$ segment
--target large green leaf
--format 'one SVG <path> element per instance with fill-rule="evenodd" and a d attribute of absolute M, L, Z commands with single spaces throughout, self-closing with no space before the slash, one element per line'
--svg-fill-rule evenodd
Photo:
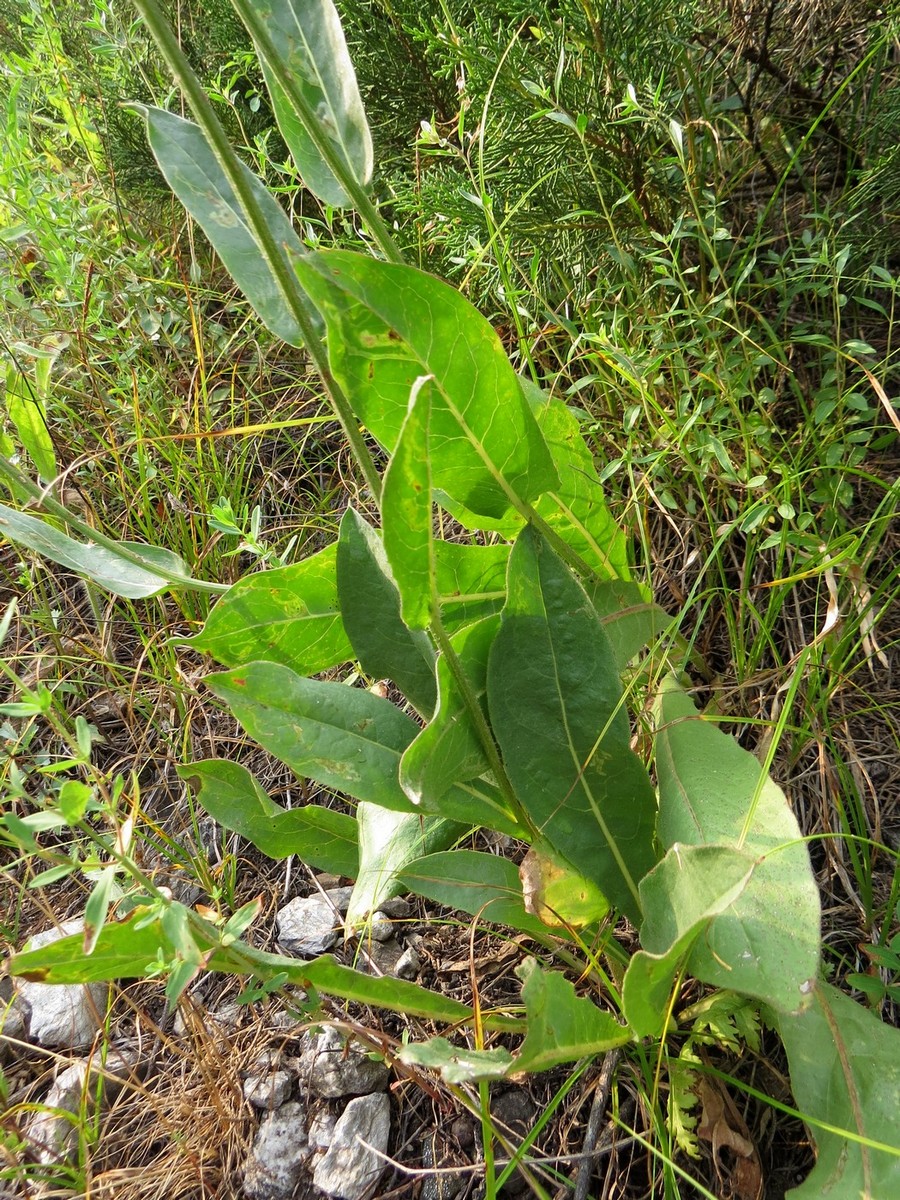
<path fill-rule="evenodd" d="M 251 575 L 233 585 L 214 607 L 200 633 L 183 643 L 210 654 L 225 666 L 236 666 L 255 661 L 269 661 L 282 664 L 301 674 L 314 674 L 349 661 L 354 654 L 342 622 L 338 604 L 335 544 L 295 564 Z"/>
<path fill-rule="evenodd" d="M 304 343 L 298 324 L 290 312 L 278 283 L 268 265 L 261 245 L 247 220 L 241 204 L 216 157 L 198 126 L 164 110 L 150 106 L 132 105 L 146 119 L 149 145 L 167 182 L 183 205 L 204 231 L 229 273 L 266 326 L 277 336 L 291 345 L 299 346 Z M 268 190 L 250 170 L 241 164 L 241 172 L 263 213 L 281 254 L 302 255 L 303 247 L 286 215 Z M 305 298 L 304 304 L 314 325 L 321 325 L 318 315 Z"/>
<path fill-rule="evenodd" d="M 462 849 L 430 854 L 409 862 L 398 876 L 406 888 L 439 904 L 465 912 L 483 921 L 508 926 L 539 937 L 547 937 L 550 932 L 540 919 L 527 911 L 524 905 L 521 880 L 516 864 L 500 856 Z"/>
<path fill-rule="evenodd" d="M 384 477 L 381 500 L 384 549 L 400 594 L 403 621 L 412 628 L 423 630 L 431 624 L 435 576 L 432 506 L 432 469 L 429 442 L 431 380 L 426 375 L 414 382 L 407 413 L 394 451 Z"/>
<path fill-rule="evenodd" d="M 438 702 L 433 718 L 405 751 L 400 765 L 400 783 L 414 804 L 422 804 L 426 811 L 440 811 L 440 800 L 453 784 L 477 778 L 488 771 L 488 762 L 459 687 L 445 659 L 442 655 L 438 660 Z M 486 618 L 464 628 L 450 638 L 451 645 L 479 703 L 484 705 L 489 650 L 500 624 L 498 616 Z M 484 823 L 491 823 L 486 814 Z"/>
<path fill-rule="evenodd" d="M 363 187 L 370 182 L 373 168 L 372 142 L 354 72 L 337 12 L 330 0 L 234 0 L 239 16 L 249 9 L 256 13 L 307 107 L 353 178 Z M 280 132 L 300 172 L 305 186 L 325 203 L 339 207 L 352 203 L 320 153 L 297 111 L 278 80 L 262 45 L 256 44 Z"/>
<path fill-rule="evenodd" d="M 436 704 L 435 653 L 427 634 L 420 630 L 410 630 L 401 617 L 401 600 L 380 536 L 355 510 L 348 508 L 342 518 L 337 553 L 337 579 L 343 623 L 359 663 L 371 677 L 392 679 L 421 714 L 429 716 Z"/>
<path fill-rule="evenodd" d="M 245 838 L 270 858 L 278 859 L 297 854 L 308 866 L 356 879 L 359 868 L 357 820 L 347 815 L 312 803 L 288 811 L 273 801 L 250 772 L 238 763 L 219 759 L 194 762 L 177 768 L 178 774 L 196 789 L 198 802 L 224 828 Z"/>
<path fill-rule="evenodd" d="M 630 746 L 630 731 L 615 659 L 598 617 L 585 592 L 539 534 L 529 527 L 518 538 L 510 557 L 506 607 L 489 657 L 487 694 L 491 720 L 515 794 L 546 841 L 587 878 L 597 883 L 610 901 L 636 921 L 640 917 L 639 881 L 656 863 L 654 844 L 656 801 L 646 770 Z"/>
<path fill-rule="evenodd" d="M 660 801 L 659 836 L 664 846 L 709 844 L 732 848 L 755 864 L 751 878 L 735 902 L 713 920 L 705 936 L 695 944 L 688 963 L 689 971 L 704 982 L 760 997 L 781 1011 L 796 1011 L 807 1005 L 810 982 L 818 973 L 820 940 L 820 902 L 805 843 L 782 791 L 763 771 L 757 759 L 701 715 L 673 679 L 666 680 L 659 694 L 656 757 Z M 656 925 L 667 919 L 659 912 L 646 917 Z M 655 899 L 658 906 L 668 904 L 663 890 Z"/>
<path fill-rule="evenodd" d="M 602 1053 L 633 1040 L 632 1030 L 619 1024 L 612 1014 L 599 1008 L 589 998 L 577 996 L 571 982 L 558 972 L 544 972 L 533 958 L 524 962 L 517 972 L 523 980 L 522 997 L 525 1004 L 528 1031 L 515 1064 L 515 1071 L 544 1071 L 563 1063 Z"/>
<path fill-rule="evenodd" d="M 105 546 L 77 541 L 40 518 L 0 505 L 0 534 L 36 553 L 92 580 L 115 595 L 135 599 L 152 596 L 176 584 L 190 585 L 189 571 L 185 563 L 172 552 L 160 547 L 123 541 L 122 547 L 145 561 L 145 567 L 117 554 Z"/>
<path fill-rule="evenodd" d="M 625 975 L 622 992 L 624 1012 L 635 1033 L 641 1037 L 658 1037 L 665 1029 L 673 981 L 700 937 L 705 934 L 714 918 L 727 911 L 744 892 L 752 878 L 757 863 L 751 856 L 725 846 L 696 846 L 676 845 L 641 883 L 641 896 L 645 917 L 641 932 L 643 949 L 633 955 Z M 750 976 L 758 991 L 759 981 Z M 734 987 L 740 988 L 742 980 L 736 980 Z"/>
<path fill-rule="evenodd" d="M 418 730 L 414 722 L 390 702 L 362 689 L 304 678 L 276 664 L 258 662 L 205 678 L 212 692 L 227 702 L 249 735 L 301 776 L 352 797 L 402 811 L 411 811 L 413 807 L 398 783 L 399 757 Z"/>
<path fill-rule="evenodd" d="M 397 444 L 415 381 L 423 375 L 432 376 L 430 442 L 434 485 L 476 513 L 501 518 L 520 502 L 533 500 L 558 482 L 548 450 L 499 339 L 487 321 L 452 287 L 421 271 L 345 251 L 326 251 L 300 257 L 294 262 L 300 281 L 325 316 L 332 368 L 360 419 L 390 452 Z"/>
<path fill-rule="evenodd" d="M 609 639 L 619 671 L 623 672 L 631 661 L 641 650 L 660 636 L 670 623 L 669 617 L 661 607 L 647 600 L 641 587 L 637 584 L 619 579 L 605 579 L 588 583 L 586 590 Z"/>
<path fill-rule="evenodd" d="M 350 930 L 365 920 L 385 900 L 407 890 L 399 875 L 408 863 L 432 851 L 443 850 L 465 834 L 468 827 L 437 817 L 395 812 L 372 804 L 361 803 L 357 810 L 359 833 L 359 871 L 348 908 L 346 923 Z"/>
<path fill-rule="evenodd" d="M 800 1015 L 773 1014 L 787 1052 L 792 1090 L 800 1111 L 809 1118 L 809 1127 L 817 1149 L 817 1164 L 804 1183 L 787 1194 L 793 1200 L 886 1200 L 900 1195 L 900 1032 L 832 987 L 818 982 L 813 989 L 811 1006 Z"/>

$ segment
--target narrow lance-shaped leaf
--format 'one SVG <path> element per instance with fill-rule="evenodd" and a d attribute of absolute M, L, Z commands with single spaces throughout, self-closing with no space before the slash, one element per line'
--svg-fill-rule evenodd
<path fill-rule="evenodd" d="M 372 804 L 361 803 L 357 809 L 360 863 L 346 918 L 347 929 L 351 931 L 377 909 L 382 902 L 407 890 L 399 875 L 409 862 L 433 851 L 445 850 L 468 831 L 468 827 L 437 817 L 395 812 Z"/>
<path fill-rule="evenodd" d="M 433 485 L 484 517 L 502 517 L 521 502 L 530 502 L 558 482 L 550 455 L 498 336 L 485 319 L 454 288 L 412 267 L 396 265 L 342 250 L 309 254 L 294 263 L 303 287 L 321 310 L 326 321 L 331 368 L 344 387 L 359 418 L 388 451 L 395 450 L 414 383 L 421 375 L 432 375 L 430 441 Z"/>
<path fill-rule="evenodd" d="M 251 226 L 240 202 L 198 125 L 158 108 L 136 104 L 131 106 L 146 119 L 150 147 L 168 184 L 189 213 L 201 227 L 227 270 L 266 326 L 283 341 L 295 346 L 304 345 L 300 329 L 265 258 L 263 248 Z M 303 247 L 286 215 L 265 186 L 247 167 L 241 164 L 240 169 L 265 217 L 269 229 L 286 262 L 289 250 L 292 256 L 303 254 Z M 318 314 L 298 286 L 297 297 L 303 304 L 314 327 L 322 325 Z"/>
<path fill-rule="evenodd" d="M 799 1110 L 809 1118 L 809 1128 L 817 1150 L 817 1164 L 804 1182 L 787 1193 L 789 1200 L 819 1200 L 824 1197 L 882 1200 L 900 1195 L 900 1132 L 897 1125 L 900 1108 L 900 1032 L 831 986 L 817 982 L 812 992 L 810 1008 L 797 1015 L 775 1014 L 776 1026 L 787 1050 L 791 1085 Z"/>
<path fill-rule="evenodd" d="M 196 789 L 198 803 L 224 828 L 245 838 L 270 858 L 279 859 L 296 854 L 308 865 L 320 870 L 355 878 L 359 868 L 357 820 L 346 814 L 312 803 L 287 810 L 273 801 L 250 772 L 240 764 L 226 760 L 205 760 L 177 767 L 178 775 Z"/>
<path fill-rule="evenodd" d="M 283 667 L 269 663 L 252 663 L 231 671 L 208 676 L 205 682 L 215 694 L 226 701 L 249 735 L 301 776 L 354 798 L 408 813 L 413 807 L 398 784 L 399 757 L 416 733 L 416 723 L 390 702 L 362 689 L 304 678 Z"/>
<path fill-rule="evenodd" d="M 796 1011 L 808 1005 L 810 982 L 818 973 L 820 946 L 820 901 L 807 850 L 798 825 L 780 788 L 764 775 L 757 759 L 697 712 L 690 698 L 670 679 L 663 683 L 659 699 L 656 756 L 660 801 L 659 836 L 666 848 L 677 844 L 731 846 L 755 864 L 752 876 L 736 901 L 712 921 L 704 937 L 697 941 L 688 963 L 689 972 L 707 983 L 759 997 L 780 1011 Z M 658 912 L 646 915 L 654 924 L 668 919 Z M 654 906 L 670 903 L 661 891 Z"/>
<path fill-rule="evenodd" d="M 235 666 L 254 661 L 276 662 L 302 674 L 314 674 L 349 661 L 354 654 L 342 622 L 338 603 L 336 547 L 332 545 L 297 563 L 252 575 L 237 582 L 214 606 L 201 632 L 183 643 L 210 654 L 224 666 Z"/>
<path fill-rule="evenodd" d="M 315 120 L 352 177 L 363 187 L 369 185 L 373 169 L 373 152 L 370 132 L 338 14 L 330 0 L 234 0 L 236 8 L 253 35 L 254 23 L 245 19 L 248 10 L 260 19 L 285 68 Z M 301 116 L 285 92 L 261 43 L 256 44 L 278 127 L 308 189 L 327 204 L 339 207 L 350 205 L 351 199 L 321 155 Z"/>
<path fill-rule="evenodd" d="M 380 536 L 355 510 L 348 508 L 342 518 L 337 553 L 337 581 L 343 624 L 360 665 L 371 677 L 391 679 L 422 715 L 430 716 L 436 703 L 435 652 L 426 633 L 408 628 L 401 615 L 401 599 Z"/>
<path fill-rule="evenodd" d="M 16 429 L 19 439 L 30 457 L 41 479 L 46 483 L 51 483 L 56 477 L 56 458 L 53 443 L 47 423 L 46 410 L 40 390 L 36 382 L 31 384 L 15 365 L 9 364 L 6 369 L 6 385 L 5 402 L 8 415 Z"/>
<path fill-rule="evenodd" d="M 164 548 L 128 542 L 122 542 L 123 548 L 145 560 L 145 567 L 119 555 L 105 546 L 80 542 L 63 533 L 45 521 L 0 504 L 0 534 L 36 553 L 89 578 L 115 595 L 133 599 L 147 598 L 176 585 L 189 587 L 191 583 L 187 566 L 178 556 Z"/>
<path fill-rule="evenodd" d="M 381 505 L 384 549 L 401 597 L 401 611 L 404 622 L 413 629 L 425 629 L 431 623 L 435 572 L 433 543 L 431 461 L 429 443 L 431 377 L 420 375 L 413 384 L 408 411 L 383 482 Z"/>
<path fill-rule="evenodd" d="M 585 592 L 539 534 L 528 527 L 519 537 L 510 556 L 506 607 L 488 662 L 488 707 L 508 775 L 518 798 L 545 840 L 582 874 L 597 884 L 610 901 L 634 920 L 640 919 L 639 882 L 657 861 L 654 846 L 656 801 L 646 770 L 630 746 L 630 731 L 615 659 L 597 615 Z"/>

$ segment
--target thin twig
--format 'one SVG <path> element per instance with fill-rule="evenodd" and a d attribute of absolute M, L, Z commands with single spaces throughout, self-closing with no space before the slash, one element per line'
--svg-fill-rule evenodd
<path fill-rule="evenodd" d="M 576 1172 L 576 1181 L 572 1200 L 587 1200 L 588 1190 L 593 1170 L 593 1158 L 610 1093 L 613 1075 L 621 1054 L 620 1048 L 607 1052 L 603 1062 L 588 1121 L 581 1154 Z"/>

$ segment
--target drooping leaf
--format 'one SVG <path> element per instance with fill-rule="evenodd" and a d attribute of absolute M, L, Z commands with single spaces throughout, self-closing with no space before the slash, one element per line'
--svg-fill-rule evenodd
<path fill-rule="evenodd" d="M 413 386 L 419 376 L 432 375 L 430 437 L 433 485 L 484 517 L 504 517 L 517 500 L 531 501 L 558 482 L 548 450 L 499 339 L 487 321 L 454 288 L 416 269 L 344 251 L 310 253 L 294 262 L 300 281 L 325 316 L 332 369 L 346 391 L 358 416 L 387 450 L 395 450 Z"/>
<path fill-rule="evenodd" d="M 198 922 L 180 906 L 172 904 L 168 909 L 181 909 L 194 941 L 206 956 L 208 969 L 235 975 L 251 975 L 264 982 L 277 978 L 307 990 L 428 1019 L 451 1023 L 472 1018 L 471 1010 L 464 1004 L 405 980 L 367 975 L 340 964 L 328 955 L 309 961 L 268 953 L 242 943 L 216 948 L 216 932 Z M 169 932 L 174 924 L 140 910 L 127 922 L 105 924 L 90 955 L 83 954 L 83 934 L 77 933 L 35 950 L 14 954 L 7 964 L 11 975 L 52 984 L 101 982 L 127 978 L 144 978 L 158 963 L 159 957 L 171 962 L 177 951 Z M 516 1029 L 517 1021 L 485 1016 L 486 1027 Z"/>
<path fill-rule="evenodd" d="M 409 408 L 383 481 L 381 504 L 384 549 L 400 594 L 402 619 L 411 629 L 424 630 L 432 621 L 432 599 L 435 575 L 433 541 L 431 463 L 429 440 L 431 380 L 425 375 L 414 381 Z"/>
<path fill-rule="evenodd" d="M 609 904 L 596 883 L 577 871 L 543 840 L 534 844 L 526 855 L 519 869 L 526 909 L 540 919 L 544 925 L 555 929 L 582 928 L 600 921 L 608 912 Z"/>
<path fill-rule="evenodd" d="M 100 545 L 81 542 L 68 536 L 40 518 L 0 505 L 0 534 L 38 554 L 89 578 L 115 595 L 133 599 L 147 598 L 178 584 L 189 584 L 189 572 L 185 563 L 171 551 L 159 547 L 129 542 L 122 542 L 123 548 L 140 556 L 146 562 L 146 569 Z"/>
<path fill-rule="evenodd" d="M 398 781 L 399 757 L 418 729 L 414 722 L 390 702 L 362 689 L 304 678 L 277 664 L 258 662 L 206 677 L 205 682 L 216 695 L 226 701 L 249 735 L 301 776 L 352 797 L 402 811 L 413 810 Z"/>
<path fill-rule="evenodd" d="M 371 136 L 338 13 L 329 0 L 236 0 L 235 7 L 242 17 L 248 8 L 258 15 L 301 96 L 352 177 L 363 187 L 369 184 L 374 166 Z M 352 203 L 345 190 L 322 157 L 296 109 L 279 82 L 261 44 L 256 44 L 278 127 L 302 177 L 305 186 L 325 203 L 340 208 Z M 254 26 L 247 22 L 252 35 Z"/>
<path fill-rule="evenodd" d="M 817 976 L 820 950 L 820 901 L 807 850 L 798 825 L 780 788 L 764 774 L 758 760 L 696 711 L 693 703 L 672 678 L 663 683 L 658 704 L 656 755 L 660 802 L 659 835 L 664 846 L 708 844 L 731 847 L 755 864 L 752 876 L 738 898 L 712 921 L 704 937 L 696 943 L 688 964 L 690 972 L 706 983 L 757 996 L 781 1011 L 797 1011 L 808 1003 L 809 981 Z M 655 925 L 667 919 L 660 913 L 652 914 Z M 664 892 L 656 900 L 666 905 Z"/>
<path fill-rule="evenodd" d="M 488 762 L 459 687 L 445 659 L 442 655 L 437 663 L 438 701 L 433 718 L 405 751 L 400 765 L 400 782 L 409 798 L 429 811 L 439 811 L 441 799 L 453 784 L 476 778 L 488 772 Z M 489 651 L 500 624 L 499 617 L 488 617 L 464 628 L 450 638 L 451 645 L 470 683 L 478 703 L 484 706 Z"/>
<path fill-rule="evenodd" d="M 471 545 L 437 540 L 434 544 L 438 595 L 445 627 L 449 632 L 499 611 L 505 601 L 507 569 L 510 547 L 500 542 L 488 545 Z"/>
<path fill-rule="evenodd" d="M 589 998 L 577 996 L 571 982 L 558 972 L 542 970 L 534 959 L 527 959 L 516 972 L 523 980 L 522 997 L 525 1004 L 528 1031 L 515 1063 L 515 1071 L 541 1071 L 587 1056 L 600 1054 L 630 1041 L 633 1037 L 631 1030 L 619 1024 L 611 1013 L 601 1010 Z"/>
<path fill-rule="evenodd" d="M 526 910 L 519 873 L 514 863 L 500 856 L 463 849 L 431 854 L 412 861 L 401 872 L 399 878 L 408 889 L 439 904 L 465 912 L 486 922 L 508 926 L 539 937 L 546 937 L 549 931 L 538 918 Z"/>
<path fill-rule="evenodd" d="M 630 731 L 615 659 L 596 612 L 580 585 L 539 535 L 529 527 L 519 537 L 510 556 L 506 606 L 488 663 L 488 701 L 491 720 L 515 794 L 546 841 L 634 921 L 640 918 L 639 882 L 655 863 L 654 834 L 657 804 L 646 770 L 630 746 Z"/>
<path fill-rule="evenodd" d="M 168 184 L 188 212 L 201 227 L 229 273 L 266 326 L 279 338 L 294 346 L 304 345 L 300 329 L 266 260 L 262 246 L 246 218 L 243 207 L 198 125 L 156 107 L 134 104 L 132 108 L 146 119 L 149 145 Z M 262 210 L 277 247 L 287 263 L 288 249 L 293 256 L 303 254 L 303 247 L 284 211 L 259 179 L 243 164 L 240 171 Z M 297 286 L 297 294 L 315 327 L 322 325 L 318 314 Z"/>
<path fill-rule="evenodd" d="M 342 518 L 337 553 L 337 581 L 343 622 L 358 662 L 371 677 L 392 679 L 418 711 L 427 717 L 436 704 L 435 653 L 427 634 L 420 630 L 411 630 L 402 619 L 400 595 L 378 533 L 353 508 L 348 508 Z"/>
<path fill-rule="evenodd" d="M 707 935 L 711 921 L 731 907 L 747 888 L 757 865 L 753 857 L 726 846 L 689 846 L 677 844 L 641 882 L 641 895 L 645 918 L 641 931 L 643 949 L 632 957 L 625 975 L 622 992 L 625 1015 L 639 1037 L 659 1036 L 664 1030 L 673 981 L 700 938 Z M 739 988 L 742 982 L 738 978 L 733 986 Z"/>
<path fill-rule="evenodd" d="M 399 1048 L 398 1059 L 406 1064 L 438 1071 L 445 1082 L 452 1084 L 460 1084 L 502 1078 L 514 1067 L 515 1061 L 509 1051 L 502 1047 L 486 1050 L 474 1050 L 454 1045 L 444 1038 L 436 1037 L 422 1043 L 410 1043 Z"/>
<path fill-rule="evenodd" d="M 359 832 L 359 870 L 348 908 L 345 924 L 350 931 L 360 924 L 387 899 L 397 895 L 406 889 L 399 876 L 408 863 L 432 851 L 444 850 L 467 832 L 467 827 L 441 818 L 392 811 L 373 804 L 361 803 L 356 810 Z"/>
<path fill-rule="evenodd" d="M 897 1126 L 900 1109 L 900 1032 L 829 985 L 817 981 L 812 991 L 810 1008 L 797 1015 L 774 1013 L 775 1024 L 787 1050 L 792 1090 L 799 1110 L 809 1118 L 809 1128 L 817 1149 L 817 1164 L 804 1182 L 786 1195 L 792 1200 L 844 1199 L 881 1200 L 900 1195 L 900 1131 Z"/>
<path fill-rule="evenodd" d="M 252 575 L 235 583 L 212 609 L 202 630 L 192 638 L 183 639 L 183 643 L 211 655 L 219 662 L 230 667 L 256 661 L 276 662 L 301 674 L 314 674 L 349 661 L 354 654 L 342 622 L 338 604 L 335 544 L 297 563 Z"/>
<path fill-rule="evenodd" d="M 218 759 L 201 761 L 179 766 L 176 772 L 196 789 L 198 802 L 224 828 L 245 838 L 270 858 L 279 859 L 296 854 L 308 865 L 320 870 L 355 878 L 359 868 L 356 820 L 346 814 L 311 803 L 288 811 L 271 799 L 252 774 L 239 763 Z"/>

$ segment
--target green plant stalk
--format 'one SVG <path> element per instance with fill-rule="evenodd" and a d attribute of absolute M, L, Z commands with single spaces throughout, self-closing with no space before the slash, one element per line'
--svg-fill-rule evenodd
<path fill-rule="evenodd" d="M 143 558 L 139 554 L 104 534 L 73 514 L 4 457 L 0 454 L 0 476 L 5 477 L 7 481 L 29 494 L 39 508 L 63 521 L 90 541 L 107 549 L 150 574 L 158 576 L 161 580 L 194 590 L 219 594 L 230 590 L 228 585 L 196 579 L 190 576 L 168 571 Z"/>
<path fill-rule="evenodd" d="M 196 119 L 243 208 L 249 224 L 262 249 L 266 263 L 276 280 L 291 314 L 301 331 L 306 348 L 320 376 L 333 408 L 373 497 L 380 496 L 381 479 L 347 398 L 331 373 L 325 349 L 315 331 L 299 292 L 299 286 L 289 265 L 279 252 L 273 236 L 240 169 L 240 162 L 215 114 L 211 103 L 161 12 L 155 0 L 134 0 L 135 6 L 157 44 L 175 79 L 187 98 Z"/>
<path fill-rule="evenodd" d="M 368 193 L 336 150 L 332 141 L 324 135 L 321 123 L 296 84 L 294 77 L 287 69 L 264 23 L 258 15 L 253 5 L 245 0 L 232 0 L 232 6 L 248 30 L 269 67 L 290 100 L 295 112 L 300 118 L 307 133 L 330 170 L 352 201 L 355 210 L 367 225 L 374 240 L 387 260 L 402 265 L 404 259 L 389 230 Z"/>

